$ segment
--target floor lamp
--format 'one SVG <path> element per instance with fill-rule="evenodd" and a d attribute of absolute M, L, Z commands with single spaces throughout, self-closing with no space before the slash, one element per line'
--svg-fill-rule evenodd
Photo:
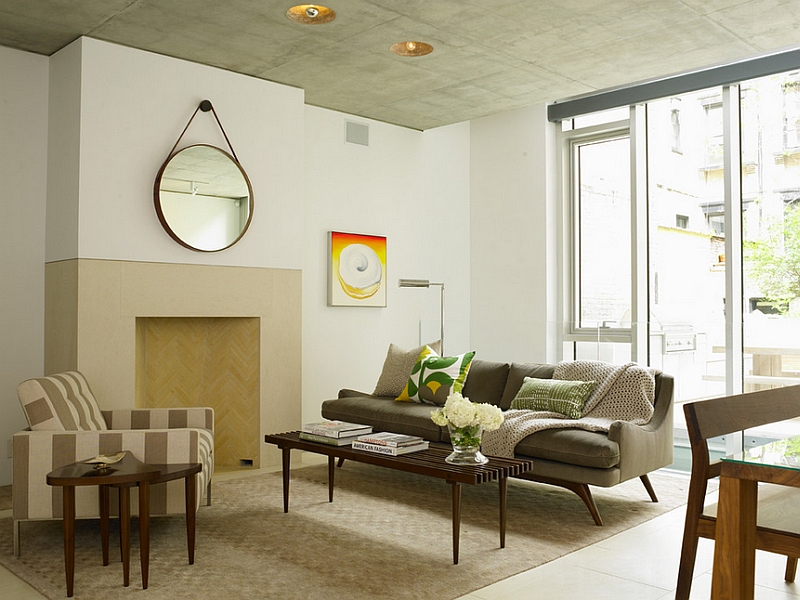
<path fill-rule="evenodd" d="M 399 287 L 404 288 L 428 288 L 432 286 L 440 286 L 440 325 L 441 355 L 445 356 L 444 345 L 444 283 L 430 282 L 429 280 L 415 279 L 399 279 Z"/>

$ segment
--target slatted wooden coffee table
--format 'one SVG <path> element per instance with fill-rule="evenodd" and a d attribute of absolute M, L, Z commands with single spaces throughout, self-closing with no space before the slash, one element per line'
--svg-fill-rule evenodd
<path fill-rule="evenodd" d="M 278 446 L 282 451 L 282 464 L 284 513 L 289 511 L 290 451 L 296 449 L 328 456 L 329 503 L 333 501 L 334 477 L 336 460 L 349 460 L 442 479 L 451 485 L 452 511 L 453 562 L 458 565 L 461 512 L 461 484 L 475 485 L 492 481 L 499 481 L 499 511 L 500 547 L 505 548 L 507 482 L 509 477 L 531 471 L 532 461 L 491 457 L 488 464 L 477 466 L 450 465 L 444 460 L 453 450 L 447 445 L 431 445 L 430 449 L 399 456 L 389 456 L 353 449 L 349 446 L 333 446 L 299 439 L 299 431 L 265 435 L 265 442 Z"/>

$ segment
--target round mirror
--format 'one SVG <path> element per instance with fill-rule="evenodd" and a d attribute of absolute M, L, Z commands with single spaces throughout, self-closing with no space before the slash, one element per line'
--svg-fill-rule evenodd
<path fill-rule="evenodd" d="M 248 177 L 237 160 L 226 152 L 216 147 L 201 144 L 190 146 L 174 153 L 165 161 L 156 177 L 154 195 L 155 206 L 160 222 L 170 236 L 180 244 L 192 250 L 210 252 L 219 251 L 230 247 L 243 236 L 251 221 L 253 209 L 253 192 Z"/>

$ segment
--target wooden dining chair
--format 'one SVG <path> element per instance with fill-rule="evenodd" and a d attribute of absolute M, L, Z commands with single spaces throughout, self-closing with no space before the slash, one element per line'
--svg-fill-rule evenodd
<path fill-rule="evenodd" d="M 715 539 L 716 521 L 716 505 L 704 506 L 709 480 L 720 475 L 720 461 L 710 461 L 708 440 L 747 429 L 787 420 L 800 416 L 800 385 L 797 385 L 683 404 L 692 454 L 692 466 L 676 594 L 676 600 L 689 600 L 699 538 Z M 786 582 L 794 582 L 800 550 L 800 489 L 763 484 L 759 486 L 756 548 L 787 556 L 785 578 Z"/>

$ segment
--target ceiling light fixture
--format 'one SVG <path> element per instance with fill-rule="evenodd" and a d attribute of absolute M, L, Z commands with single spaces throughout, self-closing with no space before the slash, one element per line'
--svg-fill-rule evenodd
<path fill-rule="evenodd" d="M 287 18 L 303 24 L 323 24 L 333 21 L 336 17 L 336 13 L 331 9 L 324 6 L 309 4 L 301 4 L 289 8 L 286 13 Z"/>
<path fill-rule="evenodd" d="M 433 51 L 433 47 L 429 44 L 417 41 L 397 42 L 390 47 L 390 51 L 395 54 L 402 56 L 413 57 L 423 56 L 429 54 Z"/>

